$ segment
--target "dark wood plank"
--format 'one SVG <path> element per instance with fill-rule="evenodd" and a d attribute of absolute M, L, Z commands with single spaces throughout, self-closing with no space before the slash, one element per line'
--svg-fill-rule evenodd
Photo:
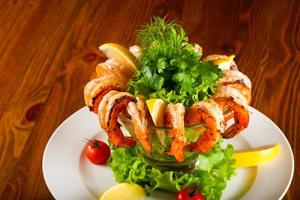
<path fill-rule="evenodd" d="M 300 199 L 300 190 L 295 186 L 299 185 L 300 169 L 297 159 L 300 152 L 299 142 L 300 98 L 300 35 L 299 31 L 300 17 L 300 2 L 291 0 L 283 1 L 276 0 L 252 1 L 173 1 L 169 0 L 145 1 L 120 1 L 98 0 L 83 1 L 79 0 L 59 1 L 34 0 L 30 1 L 14 0 L 10 1 L 0 1 L 0 92 L 3 94 L 0 99 L 0 167 L 0 199 L 53 199 L 44 182 L 41 167 L 42 153 L 49 138 L 57 126 L 68 116 L 84 105 L 82 94 L 84 85 L 90 78 L 97 63 L 106 58 L 96 49 L 99 44 L 112 41 L 128 46 L 134 44 L 136 31 L 140 25 L 149 21 L 153 15 L 165 16 L 169 19 L 179 20 L 189 33 L 190 40 L 201 44 L 206 54 L 217 53 L 236 54 L 239 68 L 249 76 L 254 84 L 253 95 L 253 105 L 273 120 L 284 132 L 292 146 L 295 158 L 295 176 L 285 199 Z"/>

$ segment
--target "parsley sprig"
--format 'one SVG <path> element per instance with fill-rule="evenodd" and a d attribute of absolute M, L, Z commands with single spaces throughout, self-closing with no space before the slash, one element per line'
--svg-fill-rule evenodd
<path fill-rule="evenodd" d="M 143 95 L 147 98 L 160 98 L 169 103 L 182 103 L 188 107 L 194 103 L 210 97 L 214 94 L 217 82 L 223 75 L 222 71 L 211 62 L 201 62 L 200 59 L 202 52 L 195 51 L 194 44 L 188 42 L 188 38 L 183 28 L 177 22 L 167 22 L 163 19 L 155 16 L 152 21 L 141 29 L 138 34 L 137 39 L 138 44 L 141 46 L 142 53 L 140 59 L 139 58 L 140 69 L 135 75 L 134 79 L 129 82 L 129 91 L 137 95 Z"/>

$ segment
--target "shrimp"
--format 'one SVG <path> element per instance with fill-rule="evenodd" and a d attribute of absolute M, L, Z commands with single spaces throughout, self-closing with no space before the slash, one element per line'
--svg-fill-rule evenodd
<path fill-rule="evenodd" d="M 222 85 L 229 85 L 237 89 L 239 89 L 242 94 L 247 98 L 248 104 L 251 102 L 251 87 L 252 87 L 250 79 L 240 71 L 228 70 L 224 70 L 225 76 L 219 80 L 219 84 Z"/>
<path fill-rule="evenodd" d="M 170 149 L 167 153 L 167 154 L 172 155 L 175 157 L 178 162 L 180 162 L 184 161 L 184 148 L 186 143 L 186 139 L 184 134 L 185 132 L 184 122 L 185 114 L 185 108 L 182 104 L 179 103 L 175 104 L 167 104 L 166 109 L 165 107 L 165 112 L 164 116 L 165 124 L 167 127 L 171 128 L 170 134 L 173 138 Z"/>
<path fill-rule="evenodd" d="M 103 96 L 102 100 L 99 105 L 98 108 L 98 116 L 100 124 L 103 129 L 107 131 L 106 112 L 107 114 L 106 108 L 109 101 L 112 96 L 118 93 L 119 93 L 119 92 L 115 90 L 112 90 L 110 91 L 106 94 Z"/>
<path fill-rule="evenodd" d="M 142 145 L 146 152 L 151 153 L 152 151 L 152 147 L 147 127 L 148 122 L 147 121 L 147 112 L 145 102 L 142 98 L 143 97 L 139 97 L 138 96 L 136 104 L 135 102 L 130 102 L 128 105 L 127 110 L 129 114 L 131 117 L 133 125 L 136 138 L 137 138 Z"/>
<path fill-rule="evenodd" d="M 203 51 L 202 47 L 198 44 L 195 43 L 193 46 L 193 50 L 197 53 L 201 55 L 202 55 Z"/>
<path fill-rule="evenodd" d="M 209 152 L 215 145 L 219 138 L 220 134 L 220 133 L 223 129 L 223 125 L 224 117 L 222 111 L 218 105 L 217 103 L 212 100 L 207 100 L 209 101 L 201 101 L 193 104 L 190 108 L 187 115 L 187 121 L 188 125 L 193 125 L 198 124 L 205 121 L 205 125 L 206 129 L 202 135 L 199 138 L 192 146 L 192 151 L 201 152 Z"/>
<path fill-rule="evenodd" d="M 223 70 L 238 70 L 237 66 L 233 59 L 228 61 L 229 62 L 223 62 L 219 64 L 219 61 L 228 59 L 229 57 L 225 55 L 214 54 L 210 55 L 209 55 L 204 58 L 203 61 L 211 61 L 215 64 L 219 66 L 217 67 Z"/>
<path fill-rule="evenodd" d="M 134 45 L 130 47 L 129 50 L 138 60 L 140 58 L 142 53 L 141 48 L 141 47 L 137 45 Z"/>
<path fill-rule="evenodd" d="M 85 103 L 89 108 L 92 111 L 96 113 L 98 112 L 98 107 L 100 103 L 102 100 L 103 96 L 111 90 L 119 90 L 121 91 L 125 89 L 125 85 L 120 84 L 118 80 L 113 76 L 107 76 L 109 75 L 94 79 L 87 83 L 85 87 L 84 92 Z"/>
<path fill-rule="evenodd" d="M 125 92 L 111 92 L 104 96 L 104 97 L 102 102 L 101 101 L 101 106 L 99 106 L 99 113 L 101 113 L 100 120 L 99 118 L 100 122 L 104 127 L 108 134 L 109 139 L 115 146 L 122 147 L 133 147 L 136 143 L 134 138 L 132 137 L 125 137 L 120 129 L 120 125 L 121 126 L 118 121 L 118 117 L 119 113 L 126 113 L 126 111 L 127 107 L 130 102 L 134 102 L 135 100 L 134 96 L 129 93 Z M 103 106 L 102 103 L 104 101 Z M 104 100 L 106 101 L 105 103 Z"/>
<path fill-rule="evenodd" d="M 215 100 L 223 110 L 228 110 L 228 109 L 233 111 L 234 123 L 228 128 L 224 131 L 222 135 L 223 137 L 228 139 L 233 137 L 239 133 L 244 129 L 247 128 L 249 121 L 249 116 L 247 100 L 245 96 L 237 89 L 233 87 L 229 86 L 221 86 L 216 94 L 214 98 L 214 102 Z"/>
<path fill-rule="evenodd" d="M 117 60 L 113 59 L 108 59 L 106 62 L 98 64 L 96 67 L 96 72 L 98 77 L 100 77 L 110 75 L 115 77 L 121 83 L 125 85 L 126 85 L 130 78 L 131 79 L 133 77 L 134 71 L 132 68 L 125 65 L 121 63 Z"/>

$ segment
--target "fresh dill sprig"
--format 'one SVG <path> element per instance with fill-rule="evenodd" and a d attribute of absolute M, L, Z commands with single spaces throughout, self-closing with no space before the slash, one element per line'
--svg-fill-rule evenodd
<path fill-rule="evenodd" d="M 137 41 L 139 45 L 143 48 L 148 48 L 158 43 L 161 45 L 165 45 L 170 46 L 175 48 L 179 48 L 184 44 L 182 43 L 187 42 L 188 39 L 186 34 L 182 27 L 177 23 L 178 22 L 173 21 L 166 23 L 165 20 L 159 17 L 154 17 L 150 23 L 142 27 L 137 36 Z"/>

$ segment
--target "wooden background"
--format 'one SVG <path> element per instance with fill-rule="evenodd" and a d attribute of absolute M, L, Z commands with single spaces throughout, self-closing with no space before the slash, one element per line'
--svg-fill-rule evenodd
<path fill-rule="evenodd" d="M 134 44 L 136 31 L 140 25 L 149 21 L 154 14 L 178 20 L 183 24 L 189 34 L 190 40 L 198 43 L 203 47 L 206 54 L 214 53 L 235 54 L 239 68 L 253 80 L 253 106 L 268 116 L 283 130 L 293 149 L 296 162 L 295 175 L 285 199 L 300 199 L 300 168 L 299 161 L 300 149 L 299 141 L 300 133 L 300 28 L 300 1 L 294 0 L 217 1 L 175 1 L 171 0 L 149 1 L 121 1 L 97 0 L 93 1 L 75 0 L 0 0 L 0 137 L 0 199 L 53 199 L 43 180 L 41 165 L 43 151 L 48 140 L 52 133 L 63 120 L 84 105 L 83 96 L 83 87 L 90 77 L 96 64 L 104 59 L 97 50 L 97 46 L 105 42 L 115 42 L 127 46 Z"/>

